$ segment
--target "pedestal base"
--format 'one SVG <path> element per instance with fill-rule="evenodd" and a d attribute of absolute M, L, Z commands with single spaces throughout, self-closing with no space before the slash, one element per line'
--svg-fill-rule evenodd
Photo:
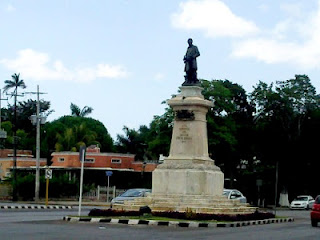
<path fill-rule="evenodd" d="M 195 213 L 222 214 L 227 214 L 231 215 L 252 213 L 256 211 L 257 207 L 249 207 L 248 204 L 241 203 L 237 200 L 229 200 L 224 196 L 193 195 L 158 195 L 152 194 L 151 196 L 138 198 L 132 201 L 125 201 L 124 204 L 114 204 L 112 208 L 116 210 L 135 211 L 139 211 L 140 207 L 148 206 L 153 211 L 160 212 L 169 211 L 184 212 L 191 211 Z"/>
<path fill-rule="evenodd" d="M 191 211 L 197 213 L 222 214 L 232 214 L 230 215 L 252 213 L 257 209 L 254 207 L 248 207 L 248 204 L 240 203 L 240 200 L 230 200 L 225 196 L 222 195 L 223 191 L 223 186 L 224 176 L 218 167 L 215 166 L 213 160 L 174 160 L 166 159 L 164 164 L 159 165 L 153 172 L 152 193 L 149 197 L 138 198 L 132 201 L 125 201 L 124 204 L 114 204 L 112 209 L 129 211 L 130 210 L 139 211 L 140 207 L 149 206 L 152 211 L 173 211 L 182 212 Z"/>
<path fill-rule="evenodd" d="M 223 191 L 224 176 L 220 169 L 213 164 L 213 161 L 200 161 L 203 163 L 194 163 L 193 160 L 166 160 L 164 164 L 160 165 L 154 171 L 152 177 L 152 191 L 153 195 L 196 195 L 221 196 Z"/>

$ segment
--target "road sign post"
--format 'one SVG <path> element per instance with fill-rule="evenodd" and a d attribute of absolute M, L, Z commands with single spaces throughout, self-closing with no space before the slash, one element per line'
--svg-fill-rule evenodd
<path fill-rule="evenodd" d="M 52 170 L 48 168 L 45 170 L 46 186 L 46 206 L 48 206 L 48 198 L 49 184 L 49 180 L 52 179 Z"/>
<path fill-rule="evenodd" d="M 79 156 L 79 157 L 81 164 L 80 182 L 80 188 L 79 201 L 79 205 L 78 216 L 82 215 L 81 214 L 82 197 L 83 187 L 83 179 L 84 165 L 86 149 L 86 146 L 84 145 L 80 147 Z"/>
<path fill-rule="evenodd" d="M 113 172 L 111 171 L 106 171 L 106 176 L 108 177 L 107 184 L 107 202 L 109 202 L 109 179 L 111 175 L 112 177 Z"/>

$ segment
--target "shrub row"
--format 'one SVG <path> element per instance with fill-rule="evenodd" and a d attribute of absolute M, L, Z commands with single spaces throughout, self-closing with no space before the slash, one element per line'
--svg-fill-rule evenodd
<path fill-rule="evenodd" d="M 152 216 L 171 218 L 186 220 L 205 220 L 228 221 L 241 221 L 260 220 L 274 218 L 275 216 L 273 213 L 257 211 L 253 213 L 243 214 L 232 215 L 226 214 L 215 214 L 199 213 L 195 213 L 187 209 L 186 212 L 178 212 L 174 211 L 162 212 L 151 212 Z M 126 211 L 122 210 L 102 209 L 93 209 L 89 212 L 89 216 L 103 216 L 107 217 L 116 216 L 139 216 L 144 214 L 139 211 Z"/>

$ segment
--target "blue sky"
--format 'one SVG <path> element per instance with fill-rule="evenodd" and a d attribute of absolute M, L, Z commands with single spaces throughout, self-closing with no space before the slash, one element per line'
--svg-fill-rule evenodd
<path fill-rule="evenodd" d="M 307 74 L 319 93 L 320 57 L 320 0 L 299 1 L 295 0 L 166 0 L 159 1 L 141 0 L 98 0 L 94 1 L 82 0 L 0 0 L 0 85 L 2 89 L 4 85 L 4 80 L 9 79 L 13 73 L 19 73 L 28 87 L 25 91 L 35 91 L 38 84 L 41 92 L 48 93 L 40 97 L 51 102 L 51 107 L 55 112 L 49 116 L 49 122 L 70 113 L 70 104 L 75 103 L 81 107 L 89 106 L 95 109 L 90 116 L 101 121 L 115 140 L 117 134 L 122 134 L 123 126 L 137 129 L 142 124 L 148 125 L 155 115 L 163 115 L 165 106 L 161 102 L 177 92 L 178 88 L 184 80 L 184 65 L 182 60 L 187 48 L 187 40 L 190 36 L 199 49 L 201 55 L 198 59 L 198 77 L 204 79 L 227 79 L 244 87 L 249 94 L 260 79 L 268 83 L 293 78 L 295 74 Z M 24 100 L 36 97 L 27 95 L 18 99 Z M 2 101 L 2 106 L 7 105 L 6 101 Z"/>

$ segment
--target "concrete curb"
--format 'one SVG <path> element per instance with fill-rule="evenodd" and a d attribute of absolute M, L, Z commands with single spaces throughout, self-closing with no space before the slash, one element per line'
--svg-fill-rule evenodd
<path fill-rule="evenodd" d="M 57 205 L 53 206 L 37 205 L 6 205 L 8 206 L 4 205 L 6 206 L 0 206 L 0 209 L 72 209 L 72 206 L 61 206 Z"/>
<path fill-rule="evenodd" d="M 101 218 L 77 217 L 64 216 L 63 221 L 78 222 L 110 223 L 117 224 L 140 225 L 166 226 L 183 227 L 202 227 L 206 228 L 211 227 L 238 227 L 258 225 L 277 223 L 293 222 L 295 218 L 289 217 L 291 218 L 271 219 L 262 220 L 246 221 L 226 223 L 212 223 L 190 222 L 166 221 L 144 220 L 134 219 L 128 220 L 130 219 L 123 219 Z"/>

